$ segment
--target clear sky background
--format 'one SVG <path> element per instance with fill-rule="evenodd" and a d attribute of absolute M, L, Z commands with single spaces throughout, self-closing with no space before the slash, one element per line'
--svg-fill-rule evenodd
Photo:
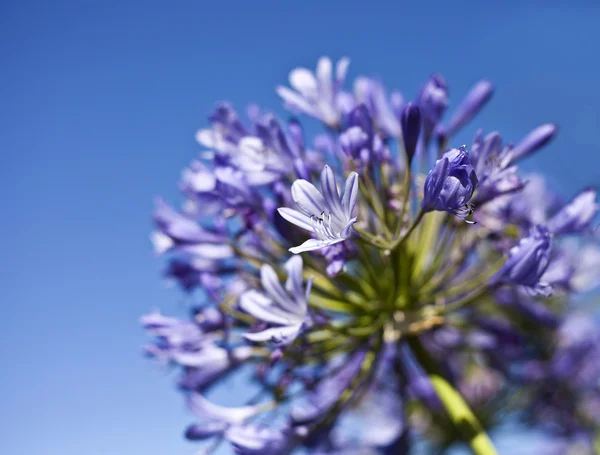
<path fill-rule="evenodd" d="M 352 58 L 350 75 L 379 75 L 389 88 L 399 88 L 411 99 L 430 72 L 440 71 L 449 81 L 451 98 L 456 103 L 475 80 L 484 77 L 495 81 L 498 92 L 476 125 L 468 126 L 468 141 L 476 126 L 499 130 L 507 140 L 516 141 L 538 124 L 553 120 L 562 126 L 559 138 L 526 166 L 546 173 L 568 196 L 587 184 L 600 182 L 600 59 L 600 3 L 589 1 L 406 2 L 314 1 L 62 1 L 4 0 L 0 2 L 0 178 L 3 220 L 0 224 L 0 420 L 0 453 L 8 455 L 192 454 L 194 446 L 182 440 L 183 427 L 192 421 L 170 376 L 140 355 L 146 337 L 138 325 L 139 315 L 157 307 L 168 313 L 182 312 L 182 294 L 166 288 L 159 275 L 162 263 L 154 258 L 148 238 L 153 199 L 159 195 L 177 203 L 177 182 L 180 171 L 200 150 L 193 137 L 217 101 L 227 99 L 242 110 L 251 101 L 281 112 L 274 86 L 287 81 L 288 71 L 299 64 L 313 68 L 319 55 Z"/>

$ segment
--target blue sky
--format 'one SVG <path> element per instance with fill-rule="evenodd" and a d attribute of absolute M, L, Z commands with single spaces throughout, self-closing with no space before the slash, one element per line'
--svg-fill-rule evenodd
<path fill-rule="evenodd" d="M 516 141 L 538 124 L 551 121 L 561 124 L 561 137 L 525 166 L 546 173 L 567 196 L 589 183 L 600 183 L 600 66 L 596 49 L 600 39 L 600 7 L 591 1 L 538 2 L 517 6 L 520 2 L 361 2 L 355 1 L 289 2 L 32 1 L 3 0 L 0 7 L 0 148 L 3 156 L 0 183 L 5 202 L 0 234 L 1 357 L 0 453 L 58 455 L 143 454 L 148 455 L 193 453 L 194 447 L 181 439 L 183 429 L 191 420 L 169 376 L 140 355 L 145 336 L 138 326 L 139 315 L 157 307 L 168 313 L 183 312 L 182 294 L 166 288 L 159 278 L 161 263 L 153 257 L 148 239 L 153 198 L 160 195 L 176 203 L 178 173 L 199 151 L 193 136 L 217 101 L 227 99 L 242 109 L 252 101 L 281 112 L 273 87 L 286 81 L 288 71 L 296 65 L 314 66 L 319 55 L 352 58 L 351 75 L 378 75 L 391 88 L 400 88 L 410 99 L 430 72 L 445 74 L 455 103 L 477 78 L 490 78 L 497 86 L 496 95 L 476 126 L 500 130 L 507 139 Z M 471 125 L 466 142 L 476 127 Z"/>

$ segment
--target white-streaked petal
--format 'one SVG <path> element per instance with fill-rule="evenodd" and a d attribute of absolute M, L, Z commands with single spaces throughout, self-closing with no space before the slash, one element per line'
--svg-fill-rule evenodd
<path fill-rule="evenodd" d="M 350 63 L 350 59 L 346 57 L 343 57 L 337 62 L 336 67 L 336 73 L 335 77 L 336 81 L 336 85 L 341 86 L 341 85 L 345 78 L 347 73 L 348 68 Z"/>
<path fill-rule="evenodd" d="M 331 60 L 327 57 L 321 57 L 317 63 L 317 67 L 316 74 L 319 87 L 319 95 L 323 98 L 327 100 L 332 100 L 333 96 L 332 89 L 332 64 Z"/>
<path fill-rule="evenodd" d="M 288 275 L 285 286 L 287 291 L 297 300 L 302 297 L 304 292 L 303 285 L 303 279 L 302 275 L 303 263 L 301 256 L 292 256 L 285 264 L 284 266 Z"/>
<path fill-rule="evenodd" d="M 282 86 L 278 86 L 276 89 L 277 94 L 284 100 L 288 107 L 294 110 L 314 116 L 318 116 L 318 112 L 312 104 L 308 101 L 301 95 L 293 91 L 286 87 Z"/>
<path fill-rule="evenodd" d="M 296 68 L 290 72 L 289 81 L 291 86 L 306 98 L 313 99 L 317 96 L 318 88 L 318 84 L 312 72 L 305 68 Z"/>
<path fill-rule="evenodd" d="M 346 218 L 350 218 L 353 214 L 354 208 L 356 204 L 358 195 L 358 174 L 355 172 L 351 172 L 347 178 L 345 184 L 345 188 L 342 200 L 343 209 L 345 213 Z"/>
<path fill-rule="evenodd" d="M 307 281 L 305 293 L 305 298 L 307 302 L 308 302 L 311 290 L 312 290 L 312 285 L 314 280 L 314 276 L 311 276 Z"/>
<path fill-rule="evenodd" d="M 230 423 L 231 424 L 240 424 L 257 414 L 260 408 L 257 406 L 231 407 L 227 407 L 214 404 L 198 393 L 194 393 L 188 396 L 187 403 L 192 412 L 198 417 L 200 421 L 205 421 L 216 420 Z"/>
<path fill-rule="evenodd" d="M 296 210 L 289 208 L 283 207 L 278 209 L 279 214 L 286 220 L 291 223 L 308 231 L 313 232 L 313 226 L 310 217 Z"/>
<path fill-rule="evenodd" d="M 283 325 L 287 325 L 296 321 L 291 321 L 288 314 L 276 306 L 273 301 L 263 294 L 255 290 L 249 290 L 242 294 L 239 300 L 239 306 L 246 312 L 260 320 L 271 323 Z"/>
<path fill-rule="evenodd" d="M 294 182 L 291 189 L 293 201 L 307 214 L 312 215 L 319 216 L 326 211 L 327 206 L 323 197 L 319 191 L 309 182 L 300 178 Z"/>
<path fill-rule="evenodd" d="M 262 287 L 273 300 L 283 309 L 287 312 L 291 313 L 289 317 L 300 313 L 296 304 L 290 297 L 281 284 L 274 269 L 269 264 L 263 264 L 260 271 Z"/>
<path fill-rule="evenodd" d="M 340 200 L 335 176 L 331 168 L 327 165 L 325 165 L 320 177 L 321 191 L 323 195 L 325 202 L 331 210 L 333 216 L 342 220 L 344 219 L 344 214 Z"/>
<path fill-rule="evenodd" d="M 270 342 L 279 345 L 287 345 L 295 339 L 300 329 L 301 324 L 295 324 L 293 325 L 270 328 L 260 332 L 254 333 L 247 333 L 242 336 L 248 340 L 256 342 Z"/>
<path fill-rule="evenodd" d="M 310 239 L 300 245 L 296 247 L 290 248 L 289 251 L 294 254 L 298 254 L 303 252 L 316 250 L 331 245 L 338 243 L 346 239 L 342 238 L 338 238 L 336 239 L 329 239 L 325 240 L 315 239 Z"/>

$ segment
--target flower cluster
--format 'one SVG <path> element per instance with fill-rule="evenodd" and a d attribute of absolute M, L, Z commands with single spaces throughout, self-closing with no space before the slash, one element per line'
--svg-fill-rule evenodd
<path fill-rule="evenodd" d="M 380 81 L 359 76 L 351 92 L 343 87 L 349 61 L 320 58 L 315 73 L 302 67 L 290 72 L 289 87 L 276 88 L 289 110 L 321 121 L 324 131 L 309 142 L 297 117 L 284 122 L 252 105 L 245 122 L 229 104 L 221 103 L 210 117 L 210 125 L 195 136 L 205 150 L 182 173 L 180 185 L 185 201 L 180 211 L 159 200 L 156 205 L 152 240 L 158 253 L 171 255 L 165 275 L 197 298 L 188 321 L 151 313 L 141 323 L 154 338 L 146 354 L 179 368 L 178 383 L 196 420 L 184 433 L 189 440 L 200 441 L 207 454 L 227 440 L 238 454 L 278 455 L 304 449 L 313 454 L 405 454 L 416 441 L 423 441 L 435 454 L 462 440 L 477 454 L 496 453 L 488 434 L 508 413 L 548 433 L 562 446 L 577 444 L 591 447 L 600 425 L 600 332 L 587 318 L 570 313 L 573 295 L 593 288 L 600 280 L 600 251 L 596 229 L 598 206 L 595 188 L 586 188 L 565 204 L 544 185 L 542 177 L 520 175 L 517 163 L 547 145 L 558 134 L 555 124 L 543 124 L 514 145 L 504 145 L 500 134 L 476 132 L 471 145 L 453 144 L 453 136 L 470 123 L 489 100 L 494 88 L 487 80 L 476 83 L 444 124 L 443 118 L 450 105 L 448 83 L 437 73 L 425 82 L 412 103 L 395 91 L 388 96 Z M 261 392 L 231 408 L 217 404 L 209 398 L 225 377 L 239 373 L 258 386 Z"/>

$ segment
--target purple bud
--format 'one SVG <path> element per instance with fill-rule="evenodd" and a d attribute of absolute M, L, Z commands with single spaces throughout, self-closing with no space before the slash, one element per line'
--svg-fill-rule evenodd
<path fill-rule="evenodd" d="M 517 245 L 510 249 L 508 259 L 504 265 L 492 279 L 492 283 L 504 283 L 524 286 L 541 292 L 545 286 L 539 281 L 549 264 L 552 242 L 550 233 L 546 227 L 537 225 L 531 229 L 530 234 L 519 241 Z"/>
<path fill-rule="evenodd" d="M 458 130 L 474 118 L 474 117 L 490 99 L 493 93 L 493 87 L 491 83 L 485 80 L 481 80 L 473 86 L 456 110 L 450 120 L 449 125 L 446 131 L 446 136 L 450 137 L 455 134 Z"/>
<path fill-rule="evenodd" d="M 462 145 L 461 149 L 451 149 L 444 154 L 427 176 L 424 187 L 424 197 L 421 204 L 422 211 L 445 211 L 455 214 L 463 219 L 471 213 L 474 208 L 468 203 L 474 192 L 478 182 L 474 167 L 470 163 L 466 147 Z"/>
<path fill-rule="evenodd" d="M 409 164 L 411 162 L 415 154 L 421 125 L 421 116 L 419 107 L 415 104 L 409 101 L 403 108 L 401 116 L 401 124 L 405 151 L 408 157 Z"/>
<path fill-rule="evenodd" d="M 425 138 L 425 143 L 427 143 L 435 127 L 441 118 L 449 103 L 447 85 L 443 77 L 439 74 L 433 74 L 424 86 L 422 87 L 418 97 L 418 103 L 421 110 L 421 114 L 423 121 L 424 134 Z"/>
<path fill-rule="evenodd" d="M 519 143 L 513 148 L 511 163 L 515 162 L 532 154 L 550 142 L 558 133 L 558 127 L 554 124 L 545 124 L 536 128 L 532 131 Z"/>

